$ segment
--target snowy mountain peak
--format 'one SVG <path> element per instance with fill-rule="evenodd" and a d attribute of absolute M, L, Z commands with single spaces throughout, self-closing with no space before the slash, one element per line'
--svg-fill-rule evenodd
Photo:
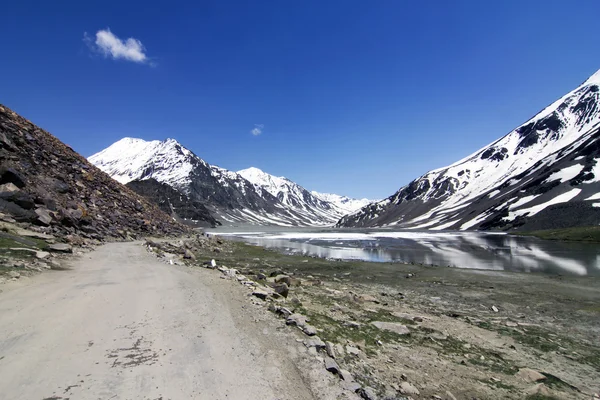
<path fill-rule="evenodd" d="M 337 207 L 342 210 L 347 214 L 352 213 L 371 203 L 378 201 L 379 200 L 371 200 L 364 198 L 360 199 L 356 199 L 345 196 L 335 194 L 327 193 L 321 193 L 314 191 L 310 192 L 315 196 L 323 200 L 333 203 Z"/>
<path fill-rule="evenodd" d="M 286 178 L 274 176 L 254 167 L 251 167 L 237 172 L 252 183 L 259 189 L 263 189 L 279 199 L 284 204 L 300 212 L 312 213 L 321 217 L 324 222 L 333 222 L 338 218 L 350 212 L 353 212 L 370 202 L 366 199 L 360 200 L 353 199 L 343 196 L 332 194 L 323 194 L 315 192 L 310 192 L 301 186 Z"/>
<path fill-rule="evenodd" d="M 205 163 L 174 139 L 147 141 L 136 138 L 125 138 L 116 142 L 104 150 L 89 157 L 89 161 L 110 175 L 116 180 L 124 184 L 134 180 L 153 178 L 160 182 L 166 183 L 176 188 L 187 183 L 189 174 L 196 163 Z"/>
<path fill-rule="evenodd" d="M 600 68 L 599 70 L 595 72 L 592 76 L 585 81 L 583 85 L 600 85 Z"/>
<path fill-rule="evenodd" d="M 242 176 L 249 181 L 256 185 L 258 185 L 270 191 L 274 195 L 278 192 L 280 188 L 284 187 L 285 185 L 293 182 L 284 177 L 278 177 L 267 173 L 258 168 L 254 167 L 250 167 L 236 172 Z"/>

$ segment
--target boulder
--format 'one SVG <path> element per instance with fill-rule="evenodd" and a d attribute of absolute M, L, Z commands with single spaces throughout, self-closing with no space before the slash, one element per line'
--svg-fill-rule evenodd
<path fill-rule="evenodd" d="M 282 283 L 280 284 L 276 284 L 272 285 L 274 292 L 281 296 L 285 298 L 287 298 L 289 292 L 289 288 L 287 284 L 286 283 Z"/>
<path fill-rule="evenodd" d="M 11 193 L 16 192 L 21 190 L 14 184 L 9 182 L 10 183 L 7 183 L 0 185 L 0 193 Z"/>
<path fill-rule="evenodd" d="M 291 286 L 291 279 L 289 276 L 285 275 L 277 275 L 274 280 L 275 283 L 285 283 L 287 286 Z"/>
<path fill-rule="evenodd" d="M 16 186 L 21 189 L 25 187 L 25 182 L 20 173 L 15 170 L 11 168 L 2 167 L 0 170 L 0 184 L 12 183 Z"/>

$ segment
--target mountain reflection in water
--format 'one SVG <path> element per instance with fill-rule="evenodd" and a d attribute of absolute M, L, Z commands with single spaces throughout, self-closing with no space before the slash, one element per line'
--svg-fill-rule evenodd
<path fill-rule="evenodd" d="M 600 245 L 587 243 L 548 241 L 532 238 L 493 233 L 461 232 L 379 231 L 375 230 L 355 231 L 316 230 L 303 229 L 290 230 L 275 229 L 251 232 L 216 230 L 209 233 L 227 236 L 253 244 L 278 249 L 289 253 L 326 258 L 350 260 L 361 260 L 377 262 L 398 262 L 490 270 L 502 270 L 520 272 L 538 272 L 552 274 L 585 275 L 600 276 Z"/>

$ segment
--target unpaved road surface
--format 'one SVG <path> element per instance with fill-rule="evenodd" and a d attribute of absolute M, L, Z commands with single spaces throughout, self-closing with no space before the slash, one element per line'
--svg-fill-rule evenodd
<path fill-rule="evenodd" d="M 0 295 L 0 397 L 5 400 L 20 399 L 148 399 L 312 399 L 311 393 L 283 346 L 279 346 L 244 309 L 243 292 L 223 289 L 229 282 L 217 279 L 207 271 L 163 264 L 137 243 L 111 243 L 103 246 L 74 260 L 70 270 L 42 274 L 12 287 L 6 287 Z"/>

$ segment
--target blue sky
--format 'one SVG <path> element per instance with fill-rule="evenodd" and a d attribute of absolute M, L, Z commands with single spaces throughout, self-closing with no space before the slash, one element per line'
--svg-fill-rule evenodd
<path fill-rule="evenodd" d="M 255 166 L 275 175 L 284 175 L 310 189 L 359 197 L 384 198 L 426 171 L 452 163 L 504 135 L 600 69 L 597 20 L 600 4 L 598 0 L 556 1 L 399 1 L 277 1 L 119 2 L 105 1 L 12 1 L 2 5 L 0 75 L 2 79 L 1 102 L 55 135 L 87 157 L 125 136 L 153 139 L 175 138 L 210 163 L 234 170 Z"/>

